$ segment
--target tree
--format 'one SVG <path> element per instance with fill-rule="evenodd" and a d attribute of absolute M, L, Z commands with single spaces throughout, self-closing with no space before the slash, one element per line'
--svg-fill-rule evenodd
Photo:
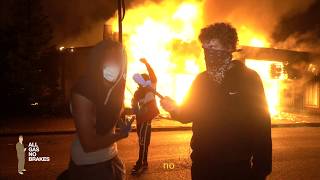
<path fill-rule="evenodd" d="M 25 104 L 28 100 L 30 98 L 38 96 L 41 92 L 41 87 L 45 81 L 45 77 L 43 75 L 43 68 L 46 62 L 40 58 L 48 51 L 50 41 L 52 37 L 52 29 L 46 16 L 43 11 L 41 1 L 39 0 L 15 0 L 8 4 L 8 16 L 7 20 L 1 27 L 1 34 L 4 35 L 0 43 L 6 47 L 0 52 L 1 60 L 1 79 L 5 84 L 4 88 L 1 89 L 2 95 L 15 105 L 18 103 Z M 15 102 L 12 102 L 12 98 L 15 98 L 16 96 Z"/>

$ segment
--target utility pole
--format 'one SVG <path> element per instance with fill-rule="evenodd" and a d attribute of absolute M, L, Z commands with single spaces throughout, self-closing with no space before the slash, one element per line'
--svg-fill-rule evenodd
<path fill-rule="evenodd" d="M 124 18 L 125 14 L 125 4 L 124 0 L 117 0 L 118 4 L 118 39 L 121 44 L 122 44 L 122 22 Z"/>

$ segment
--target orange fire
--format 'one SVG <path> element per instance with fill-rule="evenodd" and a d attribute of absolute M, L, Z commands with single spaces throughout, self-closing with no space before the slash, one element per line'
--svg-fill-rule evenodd
<path fill-rule="evenodd" d="M 246 66 L 250 68 L 255 70 L 260 76 L 263 82 L 264 87 L 267 101 L 268 102 L 269 110 L 271 115 L 274 116 L 279 114 L 280 102 L 280 93 L 283 85 L 282 80 L 286 78 L 283 73 L 278 79 L 274 79 L 270 78 L 270 68 L 272 64 L 277 64 L 277 65 L 282 67 L 284 65 L 280 62 L 266 60 L 262 60 L 246 59 Z"/>
<path fill-rule="evenodd" d="M 202 19 L 202 2 L 195 0 L 190 0 L 183 3 L 179 3 L 172 1 L 163 1 L 161 4 L 148 2 L 139 6 L 133 8 L 126 11 L 126 16 L 123 22 L 124 38 L 124 42 L 128 55 L 129 62 L 128 65 L 128 77 L 132 77 L 133 74 L 139 72 L 146 72 L 145 68 L 139 61 L 140 57 L 145 57 L 154 68 L 158 78 L 158 83 L 157 90 L 163 94 L 170 96 L 181 103 L 191 84 L 196 75 L 204 69 L 201 47 L 197 39 L 200 30 L 203 25 Z M 137 85 L 132 81 L 128 80 L 128 88 L 134 91 Z M 128 92 L 126 94 L 126 104 L 129 105 L 132 94 Z M 117 31 L 117 22 L 113 18 L 111 21 L 114 31 Z"/>
<path fill-rule="evenodd" d="M 179 103 L 181 103 L 196 75 L 205 69 L 202 50 L 198 40 L 198 35 L 201 29 L 205 24 L 203 21 L 203 1 L 195 0 L 187 0 L 180 3 L 173 1 L 163 1 L 159 3 L 148 2 L 132 8 L 126 11 L 126 15 L 123 22 L 124 42 L 128 55 L 128 77 L 132 77 L 133 74 L 139 72 L 145 72 L 145 67 L 138 61 L 142 57 L 146 57 L 152 66 L 153 66 L 158 77 L 158 85 L 157 90 L 163 94 L 172 97 Z M 277 113 L 279 102 L 279 92 L 280 80 L 271 80 L 269 69 L 271 62 L 254 60 L 248 60 L 246 65 L 259 73 L 263 80 L 264 84 L 270 111 L 273 115 Z M 254 31 L 254 29 L 244 26 L 237 27 L 239 36 L 239 44 L 260 47 L 266 47 L 270 45 L 264 35 Z M 132 93 L 137 86 L 130 78 L 127 82 L 126 100 L 125 104 L 129 107 L 132 96 Z M 111 24 L 115 33 L 117 30 L 117 22 L 115 17 L 106 23 Z"/>

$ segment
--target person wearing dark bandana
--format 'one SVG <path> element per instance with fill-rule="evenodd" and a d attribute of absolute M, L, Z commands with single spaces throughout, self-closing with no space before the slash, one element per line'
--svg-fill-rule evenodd
<path fill-rule="evenodd" d="M 162 107 L 171 114 L 172 118 L 184 123 L 193 122 L 192 126 L 193 134 L 191 142 L 192 153 L 191 154 L 192 163 L 191 172 L 192 179 L 196 180 L 211 179 L 243 179 L 247 180 L 254 179 L 264 179 L 271 173 L 272 165 L 272 151 L 271 128 L 271 122 L 262 82 L 258 74 L 254 71 L 248 68 L 241 62 L 237 60 L 232 60 L 232 53 L 236 51 L 238 39 L 237 32 L 230 24 L 224 23 L 217 23 L 202 29 L 199 38 L 203 47 L 206 66 L 206 71 L 198 75 L 194 81 L 189 92 L 182 105 L 178 106 L 171 98 L 167 97 L 161 100 Z"/>

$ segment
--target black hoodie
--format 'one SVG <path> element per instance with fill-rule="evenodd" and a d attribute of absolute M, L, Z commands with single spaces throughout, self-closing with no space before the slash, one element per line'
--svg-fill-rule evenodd
<path fill-rule="evenodd" d="M 250 162 L 251 155 L 253 158 L 253 169 L 259 174 L 268 175 L 271 171 L 272 154 L 271 127 L 270 117 L 262 83 L 258 74 L 254 71 L 245 67 L 245 65 L 239 61 L 233 61 L 233 66 L 230 70 L 226 72 L 224 80 L 219 84 L 211 80 L 205 72 L 198 75 L 193 84 L 185 102 L 181 107 L 179 115 L 173 116 L 174 118 L 193 122 L 193 135 L 191 145 L 193 151 L 191 155 L 192 161 L 198 163 L 203 163 L 220 167 L 227 164 L 235 164 L 243 162 Z"/>
<path fill-rule="evenodd" d="M 82 95 L 91 101 L 95 105 L 96 113 L 96 130 L 97 134 L 103 135 L 112 130 L 115 126 L 120 117 L 121 112 L 123 108 L 124 98 L 125 83 L 126 65 L 126 56 L 124 51 L 119 43 L 115 41 L 111 40 L 104 40 L 99 43 L 93 47 L 88 58 L 89 62 L 90 61 L 87 73 L 80 79 L 72 89 L 72 93 L 77 93 Z M 106 53 L 113 48 L 123 51 L 123 62 L 119 62 L 119 64 L 122 68 L 120 74 L 115 82 L 111 83 L 105 84 L 103 77 L 103 73 L 102 64 Z"/>

